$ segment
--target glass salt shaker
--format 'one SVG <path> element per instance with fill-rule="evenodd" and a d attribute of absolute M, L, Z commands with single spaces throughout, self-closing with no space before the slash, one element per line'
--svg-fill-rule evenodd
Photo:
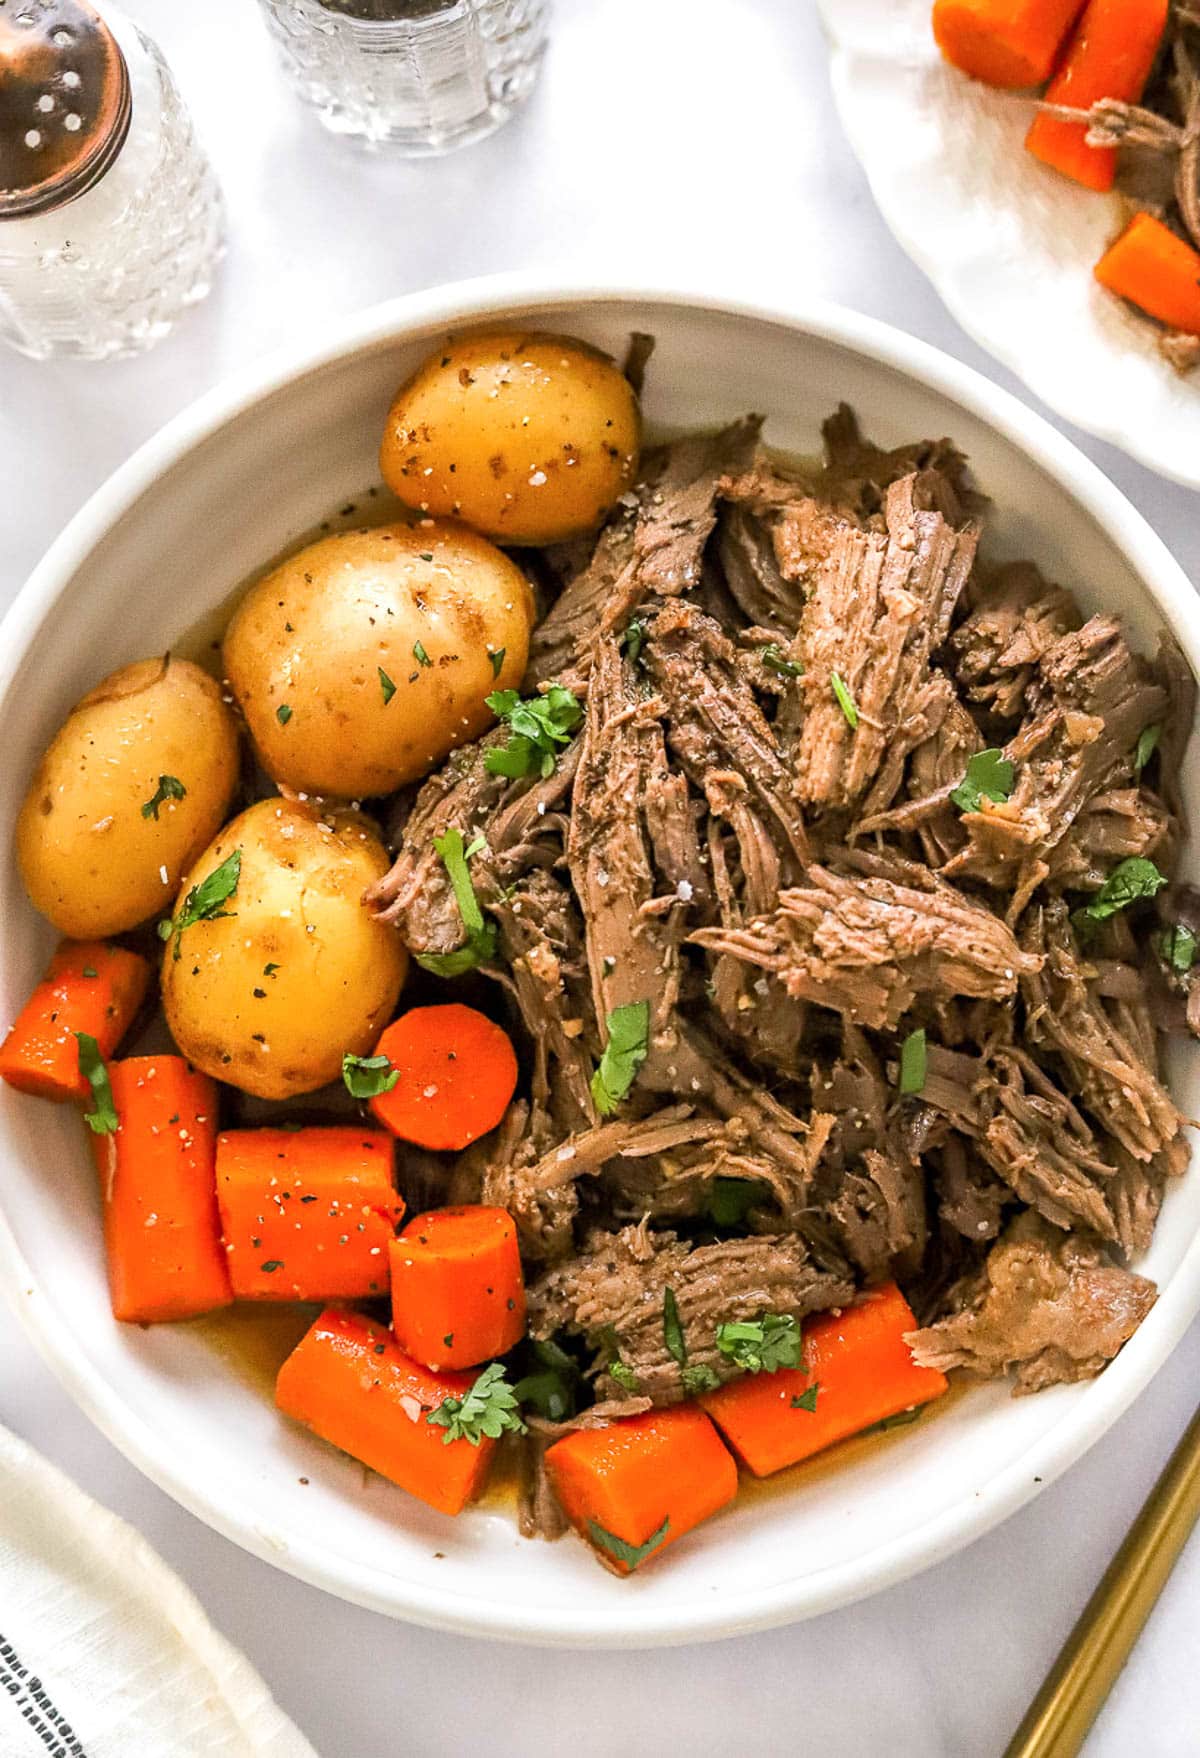
<path fill-rule="evenodd" d="M 221 206 L 218 188 L 158 47 L 106 0 L 100 8 L 80 0 L 0 0 L 0 338 L 34 359 L 60 355 L 97 359 L 139 352 L 167 334 L 187 306 L 205 297 L 220 250 Z"/>
<path fill-rule="evenodd" d="M 296 88 L 332 132 L 409 156 L 435 155 L 484 137 L 505 122 L 526 99 L 536 83 L 545 47 L 548 0 L 260 0 L 269 29 Z"/>

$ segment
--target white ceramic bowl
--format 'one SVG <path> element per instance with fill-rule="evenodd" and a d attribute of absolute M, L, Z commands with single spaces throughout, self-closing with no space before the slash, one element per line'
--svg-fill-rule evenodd
<path fill-rule="evenodd" d="M 960 1547 L 1032 1497 L 1103 1433 L 1154 1373 L 1200 1305 L 1200 1179 L 1192 1175 L 1172 1187 L 1146 1268 L 1161 1284 L 1161 1300 L 1115 1364 L 1097 1381 L 1014 1402 L 996 1385 L 957 1398 L 926 1424 L 798 1471 L 785 1488 L 751 1492 L 647 1571 L 623 1583 L 601 1571 L 574 1540 L 551 1547 L 519 1540 L 510 1510 L 486 1505 L 451 1522 L 281 1420 L 261 1384 L 233 1370 L 194 1327 L 118 1327 L 109 1317 L 92 1172 L 76 1116 L 4 1091 L 0 1105 L 0 1281 L 49 1365 L 96 1424 L 156 1483 L 214 1527 L 266 1560 L 347 1598 L 401 1617 L 467 1633 L 559 1644 L 646 1645 L 728 1635 L 826 1610 L 892 1583 Z M 875 322 L 836 309 L 761 310 L 679 293 L 552 288 L 505 280 L 440 291 L 387 305 L 339 326 L 335 338 L 209 395 L 144 448 L 78 514 L 22 592 L 0 635 L 0 812 L 11 823 L 31 765 L 69 704 L 112 666 L 167 646 L 261 562 L 374 480 L 377 437 L 393 389 L 445 327 L 509 319 L 579 335 L 619 355 L 633 328 L 657 336 L 645 397 L 650 423 L 662 428 L 702 428 L 749 409 L 766 412 L 768 439 L 801 452 L 815 449 L 820 419 L 845 398 L 883 443 L 948 432 L 965 448 L 991 504 L 988 541 L 993 551 L 1034 556 L 1092 607 L 1120 609 L 1144 644 L 1166 623 L 1200 666 L 1195 600 L 1182 573 L 1142 518 L 1074 447 L 1013 399 L 952 360 Z M 27 906 L 10 858 L 3 872 L 2 1013 L 10 1018 L 40 971 L 52 937 Z M 1200 1110 L 1200 1058 L 1179 1052 L 1174 1087 L 1186 1112 Z M 1200 788 L 1189 774 L 1190 809 L 1200 813 Z"/>
<path fill-rule="evenodd" d="M 1153 327 L 1095 283 L 1092 267 L 1123 224 L 1124 204 L 1117 195 L 1089 192 L 1035 160 L 1022 146 L 1033 110 L 1027 97 L 996 91 L 964 76 L 943 60 L 932 38 L 930 0 L 817 0 L 830 45 L 833 89 L 841 120 L 887 224 L 963 328 L 1057 413 L 1167 477 L 1200 488 L 1200 372 L 1180 377 L 1158 351 Z"/>

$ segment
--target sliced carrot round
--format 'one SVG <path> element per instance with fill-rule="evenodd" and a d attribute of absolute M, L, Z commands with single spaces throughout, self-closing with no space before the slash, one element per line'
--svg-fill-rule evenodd
<path fill-rule="evenodd" d="M 416 1217 L 390 1245 L 391 1286 L 394 1335 L 408 1354 L 434 1371 L 471 1367 L 506 1353 L 524 1335 L 526 1306 L 524 1284 L 515 1225 L 504 1208 L 472 1205 L 431 1211 Z"/>
<path fill-rule="evenodd" d="M 386 1057 L 399 1077 L 391 1089 L 370 1100 L 371 1112 L 394 1136 L 432 1150 L 460 1150 L 498 1125 L 515 1091 L 518 1069 L 511 1040 L 501 1028 L 477 1010 L 457 1003 L 410 1009 L 383 1031 L 375 1052 Z"/>

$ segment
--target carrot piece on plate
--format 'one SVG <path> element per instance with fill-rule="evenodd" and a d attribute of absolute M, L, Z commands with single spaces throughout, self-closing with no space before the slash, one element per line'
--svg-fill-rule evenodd
<path fill-rule="evenodd" d="M 545 1467 L 564 1514 L 604 1564 L 618 1574 L 628 1574 L 734 1499 L 737 1491 L 737 1466 L 708 1417 L 693 1404 L 682 1404 L 614 1421 L 602 1429 L 577 1430 L 552 1445 L 545 1454 Z"/>
<path fill-rule="evenodd" d="M 890 1284 L 870 1291 L 854 1305 L 804 1323 L 804 1367 L 743 1377 L 701 1397 L 700 1401 L 735 1451 L 756 1476 L 765 1476 L 807 1457 L 844 1438 L 943 1394 L 948 1383 L 943 1373 L 916 1365 L 903 1335 L 916 1327 L 913 1313 L 897 1286 Z"/>
<path fill-rule="evenodd" d="M 935 0 L 932 17 L 934 37 L 945 59 L 969 75 L 999 88 L 1025 88 L 1042 84 L 1050 77 L 1065 37 L 1081 11 L 1084 0 Z"/>
<path fill-rule="evenodd" d="M 217 1141 L 217 1193 L 233 1291 L 238 1298 L 324 1301 L 386 1295 L 388 1286 L 388 1247 L 405 1207 L 393 1184 L 393 1142 L 384 1132 L 367 1128 L 312 1126 L 292 1131 L 276 1128 L 227 1131 Z"/>
<path fill-rule="evenodd" d="M 471 1367 L 506 1353 L 519 1341 L 525 1330 L 525 1290 L 515 1225 L 505 1208 L 466 1206 L 427 1212 L 413 1219 L 390 1245 L 393 1326 L 398 1341 L 409 1354 L 432 1369 Z"/>
<path fill-rule="evenodd" d="M 118 1126 L 110 1133 L 91 1133 L 90 1140 L 100 1179 L 112 1310 L 118 1320 L 143 1323 L 183 1319 L 228 1305 L 232 1295 L 219 1229 L 215 1183 L 215 1152 L 218 1098 L 215 1083 L 176 1055 L 156 1055 L 111 1062 L 106 1069 Z"/>
<path fill-rule="evenodd" d="M 151 978 L 151 965 L 138 955 L 107 943 L 64 941 L 53 955 L 46 976 L 38 983 L 0 1046 L 0 1078 L 19 1090 L 58 1102 L 87 1099 L 90 1088 L 79 1067 L 76 1032 L 95 1038 L 101 1057 L 107 1059 L 116 1049 L 141 1004 Z"/>
<path fill-rule="evenodd" d="M 324 1311 L 282 1366 L 275 1385 L 278 1409 L 434 1508 L 454 1516 L 479 1493 L 486 1478 L 496 1443 L 484 1435 L 476 1444 L 464 1437 L 446 1442 L 446 1431 L 427 1420 L 446 1398 L 464 1399 L 475 1381 L 474 1374 L 434 1374 L 404 1354 L 387 1328 L 359 1314 L 334 1307 Z"/>
<path fill-rule="evenodd" d="M 1095 266 L 1094 275 L 1099 283 L 1174 330 L 1200 336 L 1200 254 L 1149 213 L 1138 213 Z"/>
<path fill-rule="evenodd" d="M 487 1016 L 463 1004 L 453 1003 L 411 1009 L 387 1027 L 380 1039 L 375 1053 L 385 1055 L 399 1077 L 390 1089 L 369 1100 L 374 1117 L 399 1138 L 433 1150 L 461 1150 L 499 1124 L 515 1091 L 518 1071 L 515 1053 L 509 1036 Z"/>
<path fill-rule="evenodd" d="M 1069 43 L 1062 62 L 1044 96 L 1048 103 L 1085 110 L 1101 98 L 1137 103 L 1151 73 L 1166 27 L 1170 0 L 1089 0 Z M 1034 118 L 1026 138 L 1026 148 L 1037 158 L 1088 188 L 1103 192 L 1112 189 L 1117 170 L 1117 148 L 1087 145 L 1088 125 L 1040 113 Z"/>

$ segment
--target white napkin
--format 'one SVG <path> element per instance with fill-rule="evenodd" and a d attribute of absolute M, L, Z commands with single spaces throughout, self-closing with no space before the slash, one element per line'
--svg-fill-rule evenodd
<path fill-rule="evenodd" d="M 195 1597 L 130 1526 L 83 1494 L 69 1479 L 14 1436 L 0 1427 L 0 1758 L 317 1758 L 315 1751 L 283 1714 L 248 1661 L 214 1630 Z"/>

